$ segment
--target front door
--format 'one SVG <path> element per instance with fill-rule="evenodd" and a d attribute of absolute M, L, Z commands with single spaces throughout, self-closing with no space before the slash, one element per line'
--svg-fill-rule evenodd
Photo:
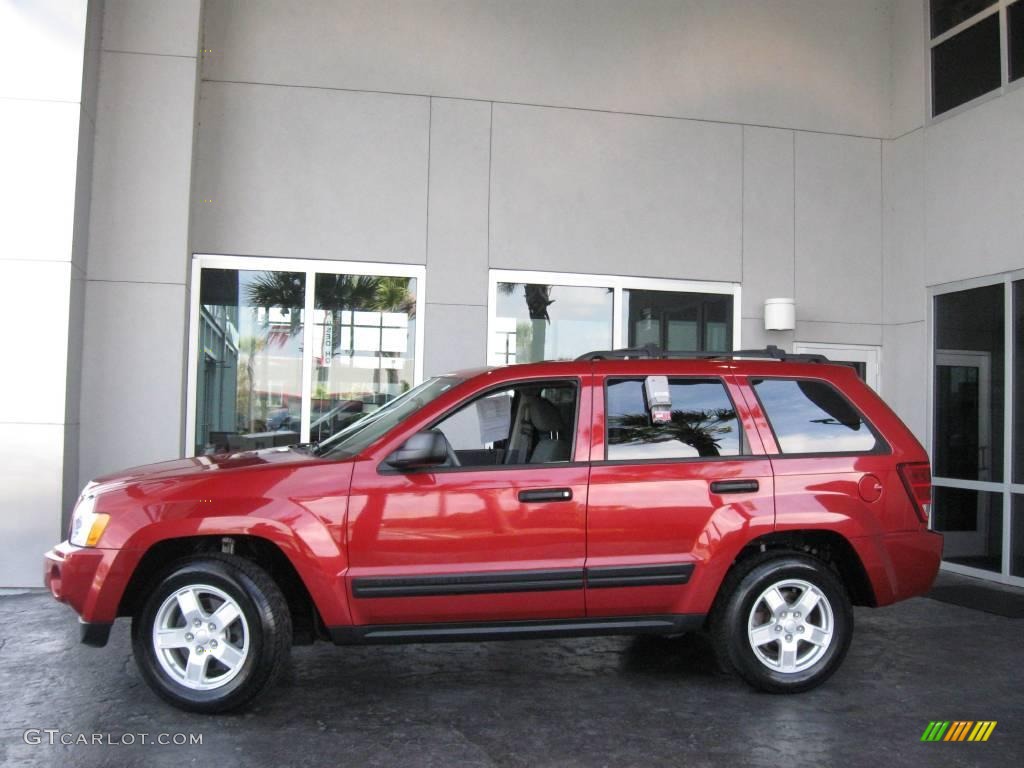
<path fill-rule="evenodd" d="M 444 467 L 398 473 L 372 461 L 359 462 L 354 473 L 348 518 L 349 586 L 354 623 L 364 625 L 572 618 L 584 616 L 583 576 L 588 465 L 588 429 L 578 429 L 580 412 L 590 414 L 590 395 L 584 379 L 555 379 L 500 385 L 454 408 L 433 426 L 449 440 L 449 460 Z"/>
<path fill-rule="evenodd" d="M 666 376 L 671 399 L 670 416 L 658 418 L 652 413 L 643 376 L 598 376 L 595 385 L 595 435 L 588 510 L 587 615 L 594 616 L 707 613 L 714 586 L 724 575 L 720 548 L 730 546 L 729 537 L 748 539 L 771 531 L 774 520 L 773 477 L 769 460 L 760 453 L 760 443 L 749 444 L 735 402 L 742 399 L 732 383 L 720 377 Z M 665 371 L 664 365 L 651 362 L 650 375 Z"/>

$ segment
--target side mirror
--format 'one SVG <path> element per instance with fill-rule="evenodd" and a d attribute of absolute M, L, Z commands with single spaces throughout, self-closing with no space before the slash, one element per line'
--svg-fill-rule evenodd
<path fill-rule="evenodd" d="M 446 438 L 439 430 L 427 430 L 415 434 L 406 440 L 404 444 L 387 459 L 386 463 L 390 466 L 397 469 L 417 469 L 440 465 L 446 463 L 448 456 L 448 446 Z"/>

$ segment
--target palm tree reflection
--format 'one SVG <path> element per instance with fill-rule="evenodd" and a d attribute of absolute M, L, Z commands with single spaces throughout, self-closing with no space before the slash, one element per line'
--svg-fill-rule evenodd
<path fill-rule="evenodd" d="M 609 443 L 613 445 L 626 445 L 660 443 L 675 441 L 690 446 L 702 457 L 720 457 L 721 443 L 724 438 L 733 434 L 737 416 L 733 408 L 703 410 L 672 410 L 670 422 L 653 423 L 648 413 L 630 413 L 609 417 Z"/>

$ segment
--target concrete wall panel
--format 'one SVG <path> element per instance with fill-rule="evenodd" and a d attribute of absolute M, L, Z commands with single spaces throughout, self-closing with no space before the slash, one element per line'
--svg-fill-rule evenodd
<path fill-rule="evenodd" d="M 207 82 L 202 84 L 192 233 L 194 250 L 201 252 L 411 263 L 425 263 L 429 105 L 427 98 Z"/>
<path fill-rule="evenodd" d="M 881 170 L 880 141 L 801 132 L 796 135 L 796 279 L 797 316 L 799 320 L 857 323 L 881 323 Z"/>
<path fill-rule="evenodd" d="M 494 105 L 491 184 L 491 266 L 496 267 L 735 281 L 740 280 L 741 128 L 736 126 L 570 110 Z"/>

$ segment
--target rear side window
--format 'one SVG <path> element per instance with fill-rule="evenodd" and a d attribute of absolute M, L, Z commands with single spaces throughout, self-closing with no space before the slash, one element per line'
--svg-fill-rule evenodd
<path fill-rule="evenodd" d="M 671 395 L 671 420 L 654 424 L 646 399 L 643 379 L 610 381 L 607 386 L 607 460 L 642 460 L 737 456 L 742 453 L 742 433 L 735 408 L 721 381 L 713 379 L 669 379 L 669 388 Z"/>
<path fill-rule="evenodd" d="M 839 391 L 824 382 L 810 380 L 774 379 L 751 380 L 753 387 L 775 434 L 780 450 L 783 454 L 829 453 L 850 453 L 871 452 L 879 446 L 876 436 L 857 411 Z"/>

